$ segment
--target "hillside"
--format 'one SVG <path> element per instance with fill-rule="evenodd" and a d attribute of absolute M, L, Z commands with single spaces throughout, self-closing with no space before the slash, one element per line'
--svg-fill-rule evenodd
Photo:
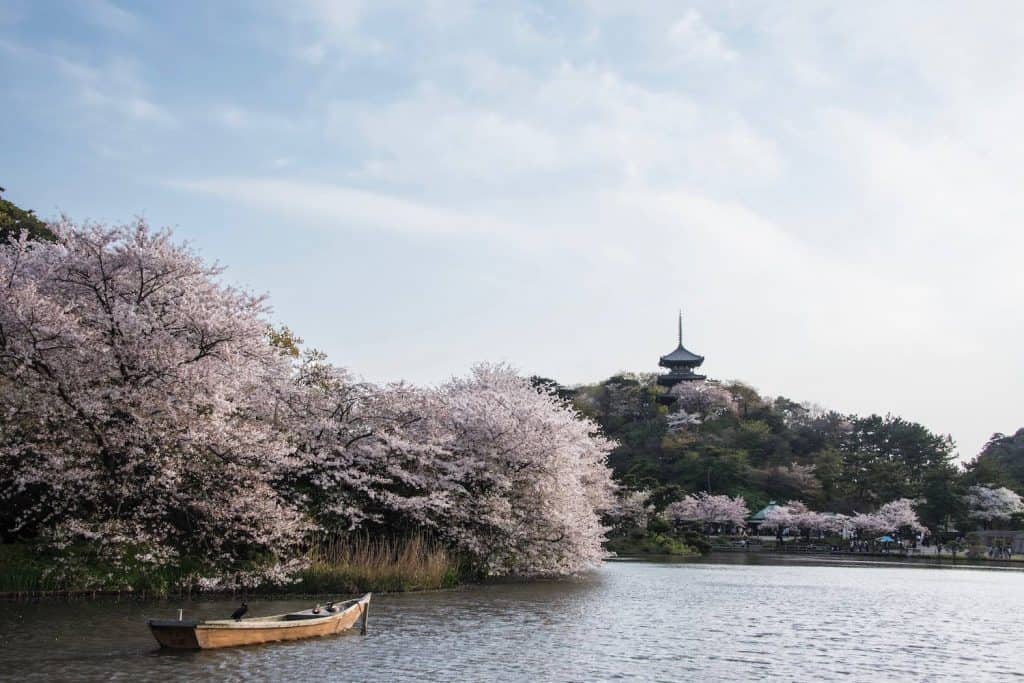
<path fill-rule="evenodd" d="M 577 409 L 597 422 L 619 445 L 609 456 L 616 480 L 629 489 L 652 491 L 652 502 L 659 508 L 685 494 L 702 491 L 744 497 L 753 511 L 772 501 L 800 500 L 819 510 L 847 513 L 868 511 L 896 498 L 920 499 L 918 511 L 923 522 L 934 529 L 957 523 L 963 514 L 962 499 L 967 486 L 974 484 L 999 485 L 1022 490 L 1024 429 L 1013 437 L 995 436 L 978 461 L 965 470 L 954 463 L 954 444 L 949 436 L 935 434 L 919 423 L 897 416 L 843 414 L 781 397 L 766 397 L 743 383 L 688 382 L 673 388 L 678 400 L 669 407 L 658 401 L 666 395 L 653 374 L 619 374 L 600 383 L 575 387 L 571 397 Z"/>

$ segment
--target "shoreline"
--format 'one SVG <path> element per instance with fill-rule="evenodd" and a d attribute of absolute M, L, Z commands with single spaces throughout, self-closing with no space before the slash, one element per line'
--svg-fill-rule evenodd
<path fill-rule="evenodd" d="M 651 554 L 624 554 L 604 559 L 604 563 L 628 563 L 633 562 L 659 564 L 669 563 L 773 565 L 777 564 L 905 566 L 912 565 L 953 569 L 975 569 L 993 571 L 1024 571 L 1024 560 L 1002 560 L 982 558 L 955 558 L 873 553 L 797 553 L 767 550 L 757 551 L 732 550 L 728 551 L 715 550 L 705 555 Z M 293 591 L 270 589 L 196 591 L 159 594 L 147 591 L 121 590 L 76 590 L 14 591 L 0 592 L 0 602 L 43 602 L 105 600 L 159 603 L 171 601 L 200 602 L 208 600 L 235 599 L 243 595 L 262 600 L 304 600 L 370 592 L 380 595 L 458 591 L 468 587 L 485 584 L 487 580 L 461 580 L 453 585 L 414 587 L 398 590 L 358 588 L 354 591 Z M 512 582 L 542 582 L 546 579 L 520 579 Z M 497 583 L 506 583 L 507 579 L 496 579 Z"/>
<path fill-rule="evenodd" d="M 913 565 L 954 569 L 977 569 L 995 571 L 1024 571 L 1024 560 L 999 560 L 983 558 L 910 556 L 891 554 L 847 553 L 793 553 L 782 551 L 737 551 L 713 551 L 708 554 L 695 557 L 671 555 L 624 555 L 606 560 L 610 562 L 637 562 L 715 564 L 766 564 L 877 565 Z"/>
<path fill-rule="evenodd" d="M 215 591 L 157 595 L 125 590 L 118 591 L 112 590 L 80 591 L 73 590 L 30 592 L 0 592 L 0 602 L 25 602 L 97 600 L 130 601 L 144 603 L 153 603 L 173 601 L 200 602 L 211 600 L 236 599 L 244 595 L 248 599 L 270 600 L 268 601 L 317 599 L 342 595 L 357 595 L 368 592 L 378 595 L 396 595 L 406 593 L 420 593 L 454 591 L 479 583 L 469 581 L 449 586 L 414 588 L 402 590 L 388 590 L 320 592 L 291 592 L 251 590 Z"/>

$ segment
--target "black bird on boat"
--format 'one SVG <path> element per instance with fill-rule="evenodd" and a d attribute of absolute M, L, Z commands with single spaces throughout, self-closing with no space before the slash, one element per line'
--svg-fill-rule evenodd
<path fill-rule="evenodd" d="M 334 607 L 334 603 L 332 600 L 331 602 L 327 602 L 325 606 L 327 612 L 332 613 L 337 611 L 337 607 Z"/>
<path fill-rule="evenodd" d="M 240 621 L 247 612 L 248 608 L 247 602 L 243 600 L 241 606 L 232 613 L 231 618 L 236 621 Z"/>

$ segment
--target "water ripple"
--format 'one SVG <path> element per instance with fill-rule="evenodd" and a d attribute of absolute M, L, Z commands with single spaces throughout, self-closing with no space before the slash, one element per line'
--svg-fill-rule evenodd
<path fill-rule="evenodd" d="M 860 566 L 797 564 L 617 563 L 583 580 L 526 584 L 507 583 L 425 594 L 375 597 L 370 634 L 199 653 L 159 653 L 144 626 L 145 617 L 174 615 L 179 606 L 105 602 L 0 605 L 0 679 L 33 680 L 240 680 L 273 679 L 388 681 L 540 681 L 781 679 L 786 680 L 929 680 L 1021 677 L 1024 658 L 1016 640 L 1024 607 L 1024 573 L 911 568 L 875 563 Z M 182 605 L 193 617 L 223 617 L 235 605 L 214 601 Z M 253 614 L 278 612 L 304 606 L 304 602 L 251 603 Z"/>

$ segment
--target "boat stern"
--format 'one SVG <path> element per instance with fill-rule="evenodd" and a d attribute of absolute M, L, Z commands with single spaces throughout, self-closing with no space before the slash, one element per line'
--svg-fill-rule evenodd
<path fill-rule="evenodd" d="M 147 623 L 154 637 L 162 648 L 175 649 L 201 649 L 196 632 L 197 621 L 162 620 L 150 619 Z"/>

